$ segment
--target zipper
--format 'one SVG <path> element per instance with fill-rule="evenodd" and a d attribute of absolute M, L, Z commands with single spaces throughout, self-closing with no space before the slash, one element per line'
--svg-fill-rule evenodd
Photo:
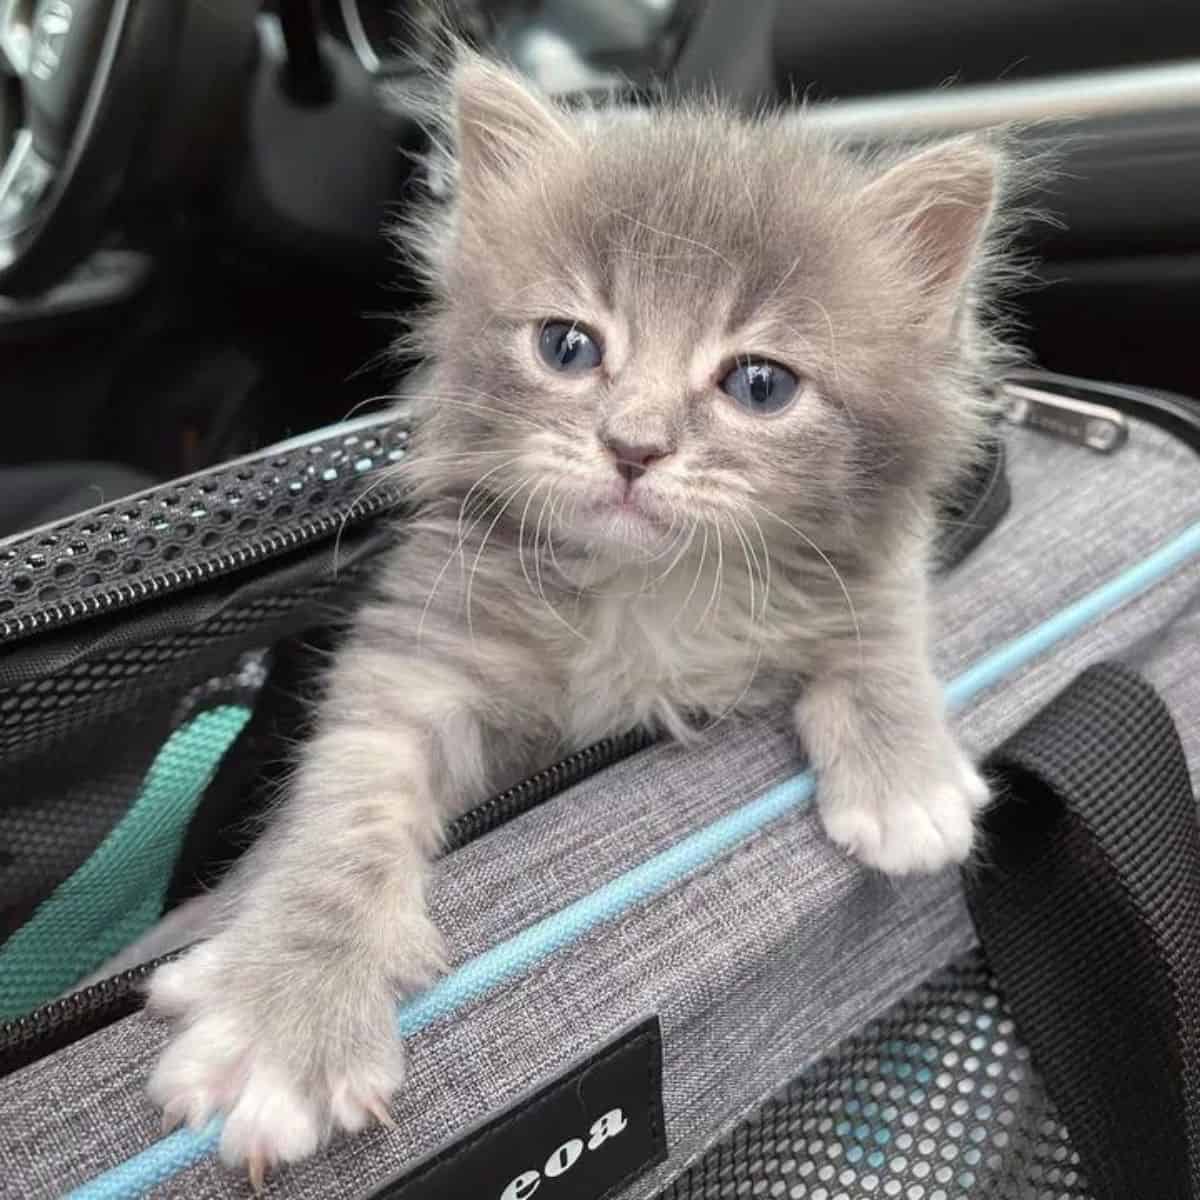
<path fill-rule="evenodd" d="M 7 1075 L 98 1031 L 137 1010 L 142 1006 L 142 987 L 154 970 L 183 951 L 176 951 L 130 969 L 47 1004 L 23 1016 L 0 1022 L 0 1076 Z M 644 729 L 635 729 L 588 746 L 543 769 L 493 797 L 451 822 L 445 838 L 445 853 L 450 854 L 492 832 L 601 771 L 649 747 L 657 739 Z"/>
<path fill-rule="evenodd" d="M 1004 402 L 1006 419 L 1014 425 L 1025 426 L 1089 448 L 1101 454 L 1112 454 L 1128 440 L 1128 423 L 1120 410 L 1045 389 L 1010 381 L 1000 386 L 999 395 Z"/>
<path fill-rule="evenodd" d="M 445 852 L 452 852 L 491 832 L 604 769 L 646 748 L 656 739 L 643 729 L 635 729 L 624 734 L 605 739 L 574 753 L 529 777 L 459 817 L 449 826 L 445 841 Z"/>
<path fill-rule="evenodd" d="M 28 1014 L 0 1023 L 0 1078 L 97 1032 L 141 1007 L 141 987 L 155 968 L 176 955 L 169 954 L 146 964 L 142 964 L 62 998 L 50 1002 Z"/>
<path fill-rule="evenodd" d="M 77 599 L 47 604 L 30 613 L 0 620 L 0 644 L 85 618 L 118 610 L 205 582 L 335 535 L 345 528 L 397 507 L 402 496 L 400 488 L 379 488 L 344 508 L 301 520 L 290 528 L 245 544 L 232 551 L 216 554 L 178 568 L 147 576 Z"/>
<path fill-rule="evenodd" d="M 1074 403 L 1077 414 L 1080 405 L 1099 406 L 1106 416 L 1114 411 L 1118 417 L 1143 420 L 1182 442 L 1200 455 L 1200 404 L 1193 398 L 1159 389 L 1097 381 L 1048 371 L 1031 369 L 1012 373 L 1007 382 L 1025 389 L 1036 389 L 1040 399 L 1053 401 L 1066 399 Z M 1092 446 L 1104 452 L 1105 446 Z"/>

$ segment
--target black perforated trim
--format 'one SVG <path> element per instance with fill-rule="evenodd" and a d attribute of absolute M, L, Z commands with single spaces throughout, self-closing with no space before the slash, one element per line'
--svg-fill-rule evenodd
<path fill-rule="evenodd" d="M 261 453 L 151 490 L 0 543 L 0 644 L 183 588 L 286 553 L 400 504 L 402 492 L 392 468 L 405 457 L 409 423 L 393 415 L 306 445 Z"/>

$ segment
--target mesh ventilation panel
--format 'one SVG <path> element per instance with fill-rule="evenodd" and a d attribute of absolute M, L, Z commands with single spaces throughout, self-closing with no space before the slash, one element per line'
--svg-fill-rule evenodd
<path fill-rule="evenodd" d="M 834 1053 L 776 1094 L 660 1194 L 659 1200 L 730 1200 L 747 1196 L 794 1200 L 855 1200 L 874 1196 L 891 1200 L 963 1200 L 966 1196 L 1005 1200 L 1091 1200 L 1076 1153 L 1018 1038 L 988 970 L 976 956 L 946 970 Z"/>

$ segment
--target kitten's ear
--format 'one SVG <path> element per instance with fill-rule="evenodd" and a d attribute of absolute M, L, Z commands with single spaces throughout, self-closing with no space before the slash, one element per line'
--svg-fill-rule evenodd
<path fill-rule="evenodd" d="M 1001 162 L 996 151 L 977 139 L 961 139 L 934 146 L 898 163 L 872 182 L 862 194 L 876 219 L 904 231 L 913 246 L 914 267 L 920 272 L 927 309 L 920 317 L 937 334 L 948 332 L 958 311 L 965 284 L 978 253 L 995 206 Z"/>
<path fill-rule="evenodd" d="M 537 159 L 555 155 L 574 144 L 562 114 L 513 71 L 469 52 L 461 53 L 453 74 L 453 86 L 456 116 L 456 135 L 460 182 L 465 197 L 487 192 L 489 184 L 501 183 Z"/>

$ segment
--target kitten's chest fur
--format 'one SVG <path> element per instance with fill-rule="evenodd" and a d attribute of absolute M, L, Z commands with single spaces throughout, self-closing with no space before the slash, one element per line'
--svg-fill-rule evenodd
<path fill-rule="evenodd" d="M 575 604 L 570 622 L 574 631 L 561 640 L 566 682 L 564 733 L 572 744 L 585 745 L 631 724 L 650 724 L 683 739 L 696 727 L 734 710 L 759 704 L 778 691 L 778 656 L 768 618 L 754 619 L 746 605 L 729 596 L 713 597 L 712 580 L 668 580 L 652 590 L 625 594 L 611 585 L 601 594 L 589 596 Z"/>

